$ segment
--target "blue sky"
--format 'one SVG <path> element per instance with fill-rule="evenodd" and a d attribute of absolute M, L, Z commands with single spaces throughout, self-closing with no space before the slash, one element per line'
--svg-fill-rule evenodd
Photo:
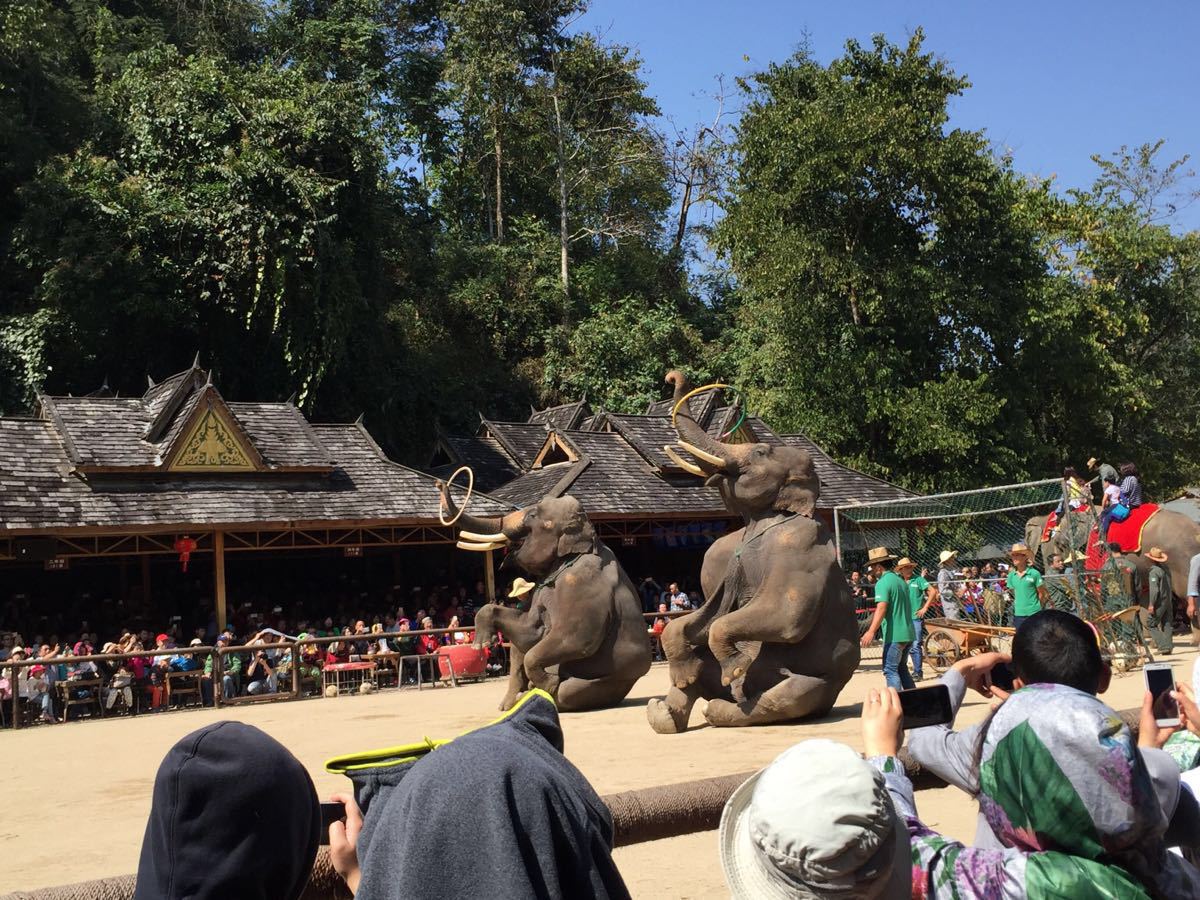
<path fill-rule="evenodd" d="M 1200 3 L 1192 2 L 1018 2 L 865 2 L 750 0 L 738 3 L 715 0 L 596 0 L 578 27 L 605 32 L 610 40 L 635 46 L 643 56 L 650 90 L 666 114 L 682 124 L 711 119 L 716 75 L 726 75 L 728 82 L 788 57 L 806 35 L 817 57 L 825 62 L 840 54 L 848 37 L 866 43 L 878 31 L 902 44 L 919 26 L 926 30 L 926 46 L 971 80 L 973 86 L 953 103 L 951 125 L 984 130 L 997 146 L 1010 149 L 1019 171 L 1054 177 L 1060 188 L 1089 186 L 1096 170 L 1089 156 L 1165 138 L 1164 159 L 1191 153 L 1190 167 L 1200 171 Z M 1175 226 L 1200 229 L 1200 201 L 1179 213 Z"/>

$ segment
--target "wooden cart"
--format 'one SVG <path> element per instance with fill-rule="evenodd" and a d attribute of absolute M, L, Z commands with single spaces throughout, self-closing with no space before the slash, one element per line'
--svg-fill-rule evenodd
<path fill-rule="evenodd" d="M 940 674 L 965 657 L 991 651 L 1008 652 L 1011 648 L 1011 642 L 1015 629 L 1011 627 L 987 625 L 964 620 L 938 618 L 924 620 L 924 635 L 922 646 L 924 661 Z"/>

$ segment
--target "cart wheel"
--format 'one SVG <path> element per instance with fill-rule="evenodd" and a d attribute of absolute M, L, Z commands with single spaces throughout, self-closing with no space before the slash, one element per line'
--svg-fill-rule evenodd
<path fill-rule="evenodd" d="M 939 674 L 947 670 L 962 656 L 959 644 L 952 635 L 945 631 L 930 631 L 924 640 L 924 660 Z"/>

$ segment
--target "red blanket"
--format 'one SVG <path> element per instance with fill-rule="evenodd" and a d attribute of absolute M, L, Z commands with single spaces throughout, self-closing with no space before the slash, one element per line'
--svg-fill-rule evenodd
<path fill-rule="evenodd" d="M 1057 524 L 1058 516 L 1057 511 L 1052 511 L 1049 515 L 1041 533 L 1040 541 L 1044 543 L 1050 540 L 1051 533 Z"/>
<path fill-rule="evenodd" d="M 1159 511 L 1158 504 L 1143 504 L 1130 512 L 1129 516 L 1122 522 L 1110 521 L 1107 536 L 1108 542 L 1117 542 L 1125 553 L 1137 553 L 1141 550 L 1143 530 L 1147 522 Z M 1097 570 L 1102 567 L 1108 556 L 1107 546 L 1100 543 L 1097 530 L 1093 530 L 1089 536 L 1087 552 L 1086 569 Z"/>

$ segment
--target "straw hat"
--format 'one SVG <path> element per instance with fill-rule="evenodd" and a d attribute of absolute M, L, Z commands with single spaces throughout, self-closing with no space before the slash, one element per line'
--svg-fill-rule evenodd
<path fill-rule="evenodd" d="M 879 547 L 870 549 L 867 562 L 866 567 L 888 560 L 894 560 L 897 558 L 890 553 L 886 547 Z"/>
<path fill-rule="evenodd" d="M 900 558 L 895 565 L 895 569 L 899 570 L 906 568 L 916 568 L 916 564 L 909 557 Z"/>
<path fill-rule="evenodd" d="M 956 550 L 947 549 L 942 551 L 939 555 L 939 565 L 943 565 L 949 561 L 957 558 L 958 551 Z"/>
<path fill-rule="evenodd" d="M 1032 556 L 1031 552 L 1026 544 L 1022 543 L 1014 543 L 1009 552 L 1010 557 L 1023 556 L 1028 558 Z"/>
<path fill-rule="evenodd" d="M 27 650 L 23 647 L 18 645 L 13 647 L 11 651 L 12 656 L 18 653 L 24 656 L 28 656 Z"/>
<path fill-rule="evenodd" d="M 871 897 L 886 900 L 911 897 L 910 839 L 903 820 L 896 813 L 881 775 L 847 746 L 825 739 L 812 739 L 793 746 L 737 789 L 725 806 L 720 822 L 719 841 L 721 863 L 734 900 L 815 898 L 828 896 Z"/>
<path fill-rule="evenodd" d="M 1162 563 L 1168 561 L 1168 556 L 1160 547 L 1151 547 L 1147 554 L 1146 553 L 1147 558 L 1155 562 Z"/>
<path fill-rule="evenodd" d="M 1087 466 L 1090 468 L 1094 468 L 1098 465 L 1098 460 L 1094 457 L 1090 457 L 1087 462 Z"/>
<path fill-rule="evenodd" d="M 511 590 L 507 596 L 510 598 L 519 598 L 535 588 L 535 584 L 519 577 L 514 580 Z"/>

